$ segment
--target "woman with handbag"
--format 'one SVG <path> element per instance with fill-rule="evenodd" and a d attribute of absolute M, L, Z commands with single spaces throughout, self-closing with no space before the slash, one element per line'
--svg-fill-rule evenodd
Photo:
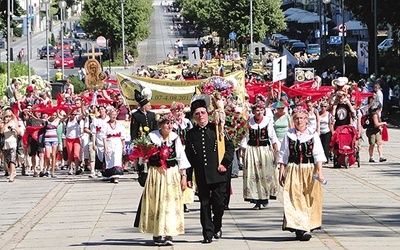
<path fill-rule="evenodd" d="M 2 149 L 4 158 L 4 162 L 7 170 L 9 174 L 8 182 L 13 182 L 15 175 L 15 168 L 17 161 L 17 141 L 18 137 L 21 133 L 16 118 L 11 109 L 12 108 L 7 108 L 3 113 L 3 122 L 1 123 L 0 132 L 4 137 L 4 144 L 2 145 Z"/>
<path fill-rule="evenodd" d="M 176 118 L 171 114 L 161 116 L 158 121 L 159 129 L 150 133 L 148 138 L 160 149 L 159 153 L 150 157 L 148 163 L 148 175 L 142 197 L 140 219 L 138 227 L 140 232 L 153 234 L 153 240 L 156 245 L 164 244 L 165 245 L 173 245 L 172 236 L 178 235 L 184 233 L 184 222 L 182 196 L 182 191 L 187 188 L 186 169 L 191 166 L 184 152 L 180 138 L 172 130 Z M 166 237 L 162 241 L 162 236 Z"/>

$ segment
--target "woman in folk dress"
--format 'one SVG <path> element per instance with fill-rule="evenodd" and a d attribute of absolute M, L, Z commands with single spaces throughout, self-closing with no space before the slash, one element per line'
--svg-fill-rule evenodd
<path fill-rule="evenodd" d="M 173 246 L 172 237 L 184 233 L 184 217 L 183 204 L 181 199 L 183 190 L 187 189 L 187 180 L 186 169 L 191 166 L 187 158 L 180 139 L 176 133 L 172 132 L 173 125 L 175 121 L 173 114 L 163 115 L 158 121 L 159 129 L 154 131 L 149 134 L 149 139 L 160 149 L 159 153 L 149 158 L 148 165 L 148 175 L 143 192 L 139 226 L 139 231 L 143 233 L 149 233 L 153 234 L 153 240 L 156 245 L 164 244 Z M 165 236 L 164 241 L 161 236 Z"/>
<path fill-rule="evenodd" d="M 272 117 L 264 116 L 265 104 L 263 101 L 259 101 L 251 107 L 253 115 L 250 119 L 249 122 L 250 127 L 246 145 L 242 146 L 246 148 L 244 160 L 243 175 L 243 196 L 245 200 L 255 204 L 254 209 L 262 209 L 262 206 L 267 206 L 269 198 L 276 199 L 277 191 L 277 184 L 275 180 L 275 166 L 274 162 L 277 155 L 274 154 L 278 152 L 278 142 L 273 125 L 273 121 Z M 270 149 L 273 148 L 274 152 Z"/>
<path fill-rule="evenodd" d="M 109 115 L 110 119 L 105 127 L 105 138 L 103 138 L 105 153 L 106 169 L 103 174 L 104 177 L 111 177 L 110 181 L 114 183 L 118 183 L 120 175 L 123 175 L 122 156 L 126 152 L 125 148 L 124 127 L 116 121 L 117 113 L 115 110 L 110 110 Z"/>
<path fill-rule="evenodd" d="M 282 142 L 277 161 L 280 165 L 279 174 L 279 182 L 283 189 L 284 219 L 282 229 L 296 233 L 296 239 L 303 241 L 308 241 L 311 237 L 311 231 L 320 228 L 322 224 L 322 192 L 321 183 L 313 178 L 313 174 L 318 175 L 320 180 L 324 180 L 322 169 L 322 163 L 326 161 L 325 154 L 317 131 L 307 127 L 309 112 L 305 109 L 301 107 L 296 107 L 293 112 L 293 119 L 295 128 L 289 130 L 286 134 Z"/>

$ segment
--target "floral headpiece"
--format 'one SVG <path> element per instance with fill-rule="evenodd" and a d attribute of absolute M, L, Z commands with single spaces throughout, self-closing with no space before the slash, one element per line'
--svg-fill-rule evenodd
<path fill-rule="evenodd" d="M 173 102 L 170 109 L 171 111 L 175 110 L 179 110 L 184 109 L 185 105 L 183 103 L 179 102 Z"/>
<path fill-rule="evenodd" d="M 265 110 L 266 106 L 266 105 L 264 101 L 258 101 L 252 105 L 252 108 L 253 110 L 257 108 L 264 108 Z"/>
<path fill-rule="evenodd" d="M 298 105 L 300 106 L 296 106 L 293 110 L 292 116 L 293 114 L 293 116 L 297 114 L 306 114 L 308 117 L 308 110 L 304 107 L 302 105 Z"/>
<path fill-rule="evenodd" d="M 165 114 L 161 116 L 160 117 L 157 122 L 159 123 L 157 124 L 162 124 L 166 122 L 174 123 L 175 121 L 175 116 L 171 113 L 167 113 L 169 114 Z"/>
<path fill-rule="evenodd" d="M 234 89 L 234 84 L 232 81 L 222 77 L 218 77 L 217 76 L 206 79 L 202 84 L 201 83 L 200 89 L 203 94 L 212 95 L 216 93 L 217 92 L 226 97 L 232 94 Z"/>

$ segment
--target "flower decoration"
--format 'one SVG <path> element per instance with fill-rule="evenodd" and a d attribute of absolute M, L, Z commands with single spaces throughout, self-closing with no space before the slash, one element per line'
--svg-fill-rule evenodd
<path fill-rule="evenodd" d="M 222 96 L 226 97 L 231 95 L 233 93 L 234 89 L 234 84 L 232 81 L 222 77 L 219 77 L 215 76 L 217 77 L 212 77 L 205 80 L 200 86 L 200 91 L 204 94 L 210 95 L 214 95 L 218 91 Z"/>
<path fill-rule="evenodd" d="M 132 141 L 132 145 L 134 145 L 132 152 L 129 156 L 129 160 L 133 161 L 140 158 L 143 158 L 143 162 L 147 160 L 152 156 L 158 153 L 160 151 L 159 150 L 156 145 L 153 144 L 148 137 L 149 128 L 146 126 L 139 128 L 139 137 L 136 139 Z"/>
<path fill-rule="evenodd" d="M 160 150 L 160 161 L 161 165 L 164 170 L 167 170 L 168 166 L 167 165 L 167 161 L 169 154 L 169 147 L 167 145 L 163 145 Z"/>

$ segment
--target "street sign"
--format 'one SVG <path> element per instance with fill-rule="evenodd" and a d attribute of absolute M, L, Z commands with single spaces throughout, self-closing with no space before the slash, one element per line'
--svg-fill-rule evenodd
<path fill-rule="evenodd" d="M 287 57 L 285 54 L 285 56 L 277 58 L 273 60 L 273 82 L 276 82 L 287 78 Z"/>
<path fill-rule="evenodd" d="M 247 71 L 251 71 L 251 70 L 253 66 L 254 60 L 251 56 L 247 56 L 246 63 L 246 69 Z"/>
<path fill-rule="evenodd" d="M 321 33 L 319 29 L 318 29 L 314 31 L 315 37 L 316 38 L 320 38 L 321 37 Z"/>
<path fill-rule="evenodd" d="M 342 23 L 340 23 L 337 28 L 338 28 L 339 33 L 342 33 L 343 31 L 345 34 L 348 28 L 346 24 Z"/>
<path fill-rule="evenodd" d="M 342 42 L 342 40 L 340 36 L 331 36 L 329 42 L 329 44 L 335 44 L 333 45 L 341 44 Z"/>
<path fill-rule="evenodd" d="M 189 63 L 193 65 L 200 64 L 200 58 L 201 60 L 200 56 L 199 47 L 188 47 L 188 51 Z"/>
<path fill-rule="evenodd" d="M 229 38 L 230 40 L 234 40 L 238 37 L 237 36 L 235 32 L 231 32 L 230 34 L 229 32 Z"/>
<path fill-rule="evenodd" d="M 104 38 L 106 37 L 100 36 L 98 38 L 97 36 L 96 42 L 99 47 L 105 47 L 107 44 L 107 40 Z"/>

